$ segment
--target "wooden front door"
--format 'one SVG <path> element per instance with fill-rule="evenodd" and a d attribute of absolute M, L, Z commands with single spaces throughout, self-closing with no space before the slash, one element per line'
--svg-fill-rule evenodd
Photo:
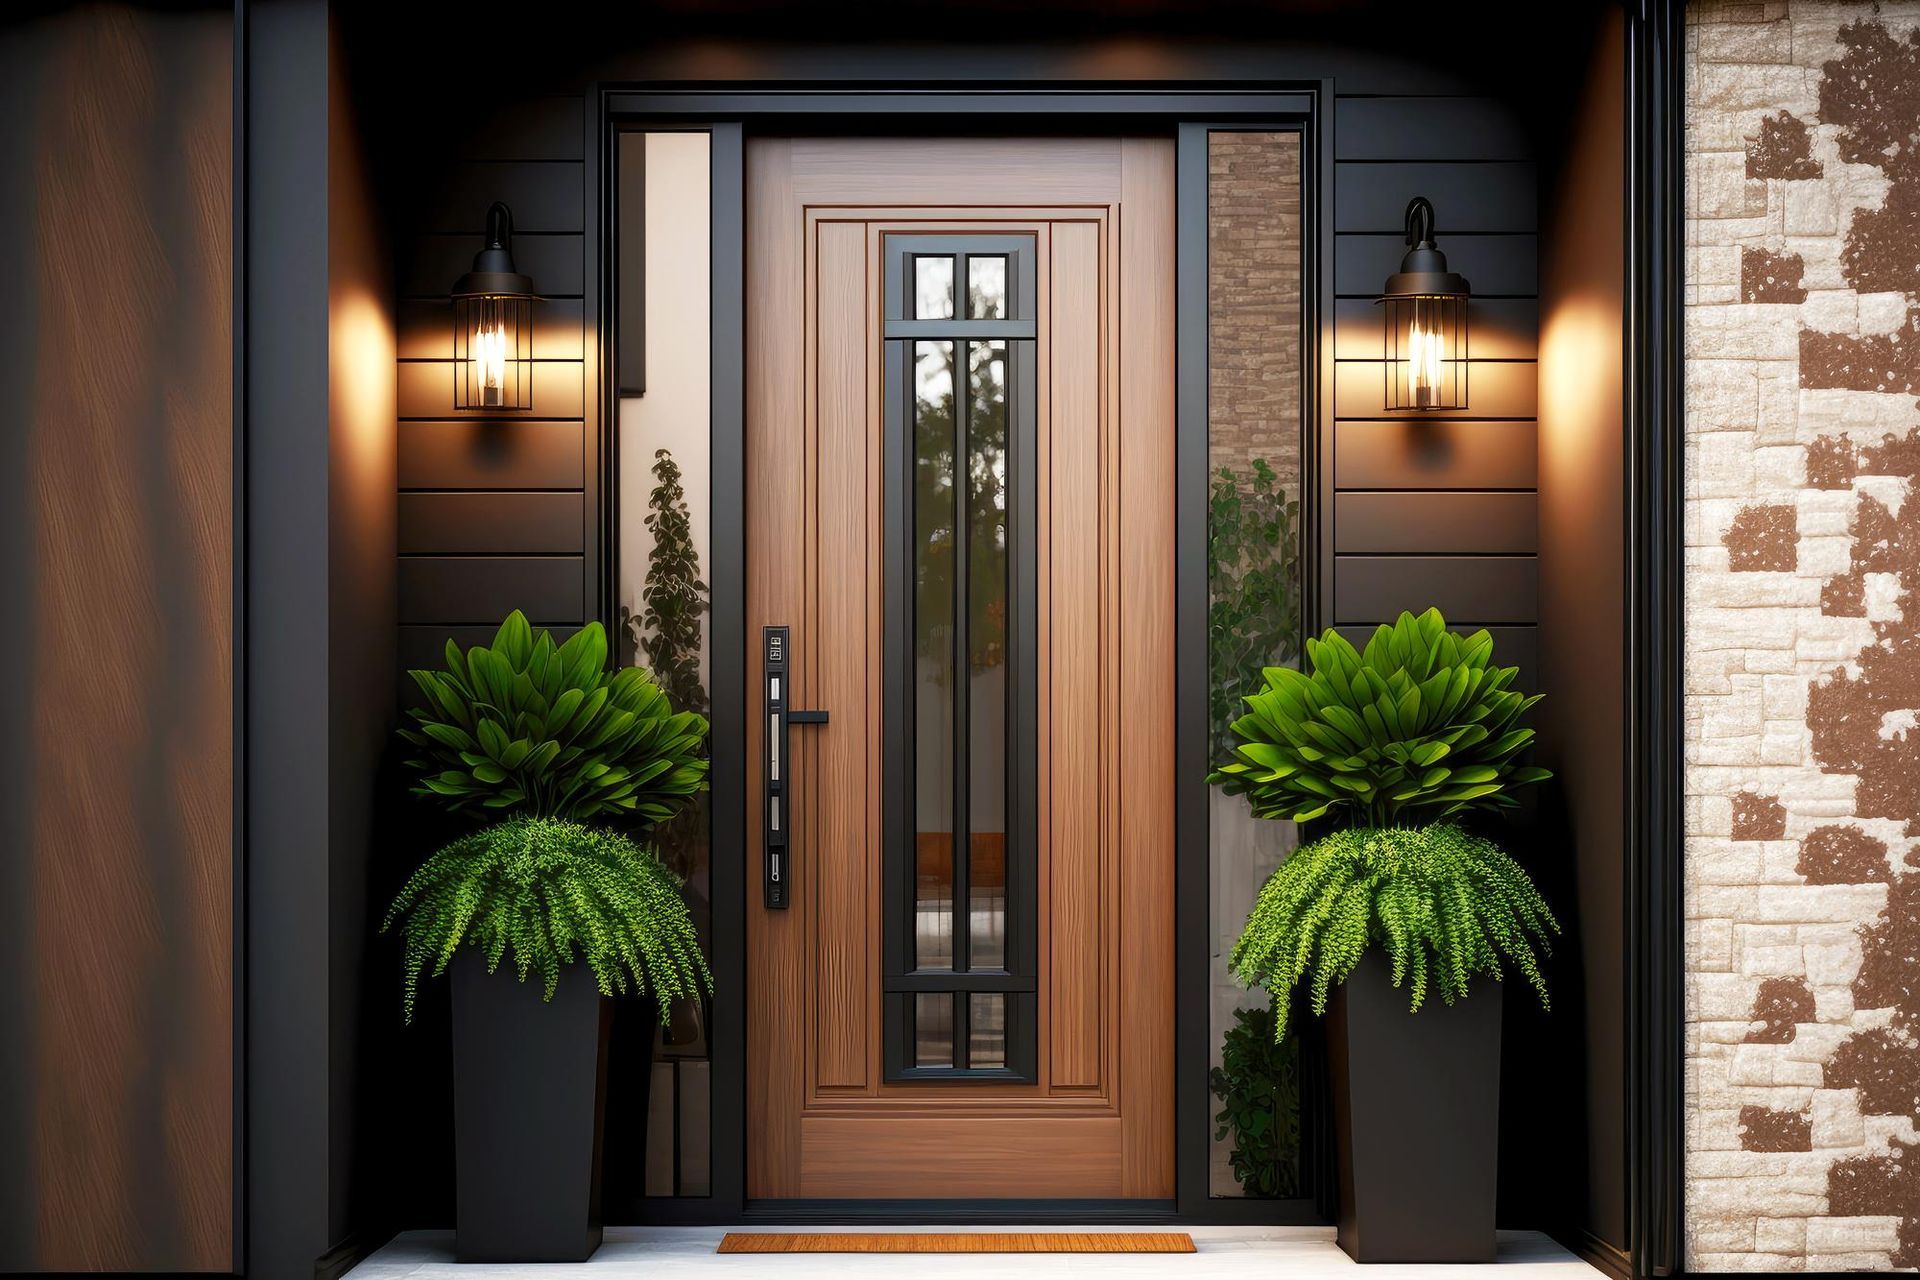
<path fill-rule="evenodd" d="M 749 143 L 747 178 L 747 540 L 749 629 L 762 643 L 747 758 L 767 775 L 751 790 L 748 945 L 748 1195 L 754 1199 L 1173 1197 L 1174 172 L 1170 138 L 1089 140 L 769 139 Z M 780 721 L 785 708 L 825 709 L 825 724 Z"/>

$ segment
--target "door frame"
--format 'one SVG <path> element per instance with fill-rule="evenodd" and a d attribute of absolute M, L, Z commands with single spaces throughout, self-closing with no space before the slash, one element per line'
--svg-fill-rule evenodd
<path fill-rule="evenodd" d="M 744 850 L 749 765 L 744 746 L 751 644 L 745 619 L 744 521 L 719 517 L 745 511 L 745 142 L 750 133 L 925 134 L 1113 133 L 1150 130 L 1176 139 L 1176 655 L 1207 634 L 1207 137 L 1211 131 L 1298 131 L 1303 146 L 1303 425 L 1312 430 L 1303 453 L 1303 606 L 1309 635 L 1329 616 L 1331 581 L 1317 516 L 1332 500 L 1332 402 L 1319 391 L 1332 377 L 1332 81 L 1315 79 L 1212 88 L 1144 82 L 1135 86 L 1059 83 L 1016 89 L 923 90 L 879 83 L 818 88 L 772 81 L 749 88 L 596 85 L 591 92 L 588 147 L 587 310 L 596 320 L 598 431 L 593 452 L 602 478 L 594 525 L 610 547 L 619 527 L 617 472 L 617 145 L 621 131 L 684 130 L 709 133 L 711 198 L 712 547 L 709 564 L 712 722 L 740 730 L 715 737 L 710 768 L 713 848 Z M 1317 1196 L 1286 1200 L 1214 1198 L 1207 1191 L 1212 1105 L 1208 1089 L 1209 893 L 1205 663 L 1177 663 L 1175 724 L 1175 1199 L 1166 1201 L 749 1201 L 745 1194 L 746 913 L 753 894 L 742 856 L 714 857 L 711 868 L 713 969 L 718 993 L 712 1004 L 712 1194 L 705 1198 L 643 1197 L 637 1204 L 607 1205 L 609 1220 L 657 1223 L 882 1221 L 1321 1224 L 1332 1221 L 1331 1147 L 1323 1125 L 1305 1135 L 1302 1160 Z M 603 626 L 617 623 L 616 564 L 609 554 L 590 585 Z"/>

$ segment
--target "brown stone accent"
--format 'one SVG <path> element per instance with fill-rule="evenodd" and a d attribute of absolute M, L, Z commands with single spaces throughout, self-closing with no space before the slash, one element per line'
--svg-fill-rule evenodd
<path fill-rule="evenodd" d="M 1811 179 L 1823 176 L 1823 167 L 1811 157 L 1810 135 L 1806 123 L 1783 109 L 1774 116 L 1761 118 L 1758 137 L 1750 138 L 1746 150 L 1746 174 L 1748 178 Z"/>
<path fill-rule="evenodd" d="M 1777 796 L 1743 792 L 1732 796 L 1733 811 L 1731 836 L 1735 840 L 1781 840 L 1785 833 L 1786 813 Z"/>
<path fill-rule="evenodd" d="M 1806 301 L 1807 291 L 1803 285 L 1804 261 L 1797 253 L 1774 253 L 1764 249 L 1746 247 L 1741 250 L 1741 300 L 1747 303 L 1800 303 Z"/>
<path fill-rule="evenodd" d="M 1765 1024 L 1751 1031 L 1745 1037 L 1745 1043 L 1791 1043 L 1795 1037 L 1797 1024 L 1813 1022 L 1816 1016 L 1816 1006 L 1811 990 L 1802 978 L 1769 978 L 1762 982 L 1754 1002 L 1751 1019 Z"/>
<path fill-rule="evenodd" d="M 1920 1030 L 1920 875 L 1907 874 L 1896 878 L 1889 889 L 1887 906 L 1877 921 L 1861 933 L 1862 963 L 1852 987 L 1856 1008 L 1893 1009 L 1895 1025 L 1912 1032 Z M 1913 860 L 1911 853 L 1906 861 L 1911 867 Z"/>
<path fill-rule="evenodd" d="M 1865 617 L 1865 581 L 1862 571 L 1854 570 L 1846 574 L 1829 579 L 1821 585 L 1821 613 L 1829 617 Z"/>
<path fill-rule="evenodd" d="M 1913 395 L 1920 386 L 1920 332 L 1916 332 L 1916 319 L 1910 311 L 1906 328 L 1899 333 L 1858 336 L 1801 330 L 1800 339 L 1799 385 L 1809 388 L 1831 388 Z"/>
<path fill-rule="evenodd" d="M 1895 476 L 1920 480 L 1920 428 L 1910 428 L 1904 436 L 1896 436 L 1890 433 L 1883 435 L 1879 444 L 1862 447 L 1857 465 L 1857 474 Z"/>
<path fill-rule="evenodd" d="M 1742 1106 L 1739 1115 L 1740 1144 L 1744 1150 L 1760 1152 L 1803 1152 L 1811 1150 L 1811 1122 L 1807 1116 L 1788 1111 L 1774 1110 L 1754 1105 Z"/>
<path fill-rule="evenodd" d="M 1837 1162 L 1828 1173 L 1828 1213 L 1842 1217 L 1899 1215 L 1912 1213 L 1920 1186 L 1909 1187 L 1915 1180 L 1908 1175 L 1906 1155 L 1908 1145 L 1895 1140 L 1893 1144 L 1899 1155 L 1858 1157 Z"/>
<path fill-rule="evenodd" d="M 1849 884 L 1888 881 L 1890 876 L 1886 858 L 1886 844 L 1853 826 L 1827 825 L 1814 830 L 1803 840 L 1796 869 L 1810 884 Z"/>
<path fill-rule="evenodd" d="M 1768 504 L 1745 507 L 1736 514 L 1723 539 L 1730 554 L 1730 568 L 1736 572 L 1768 571 L 1791 572 L 1796 568 L 1797 520 L 1793 506 Z"/>
<path fill-rule="evenodd" d="M 1880 166 L 1891 183 L 1879 208 L 1856 208 L 1842 255 L 1843 270 L 1850 284 L 1861 292 L 1893 291 L 1920 294 L 1920 254 L 1915 254 L 1916 229 L 1920 227 L 1920 155 L 1916 154 L 1915 121 L 1920 119 L 1920 31 L 1898 40 L 1879 20 L 1862 20 L 1841 26 L 1838 37 L 1846 51 L 1840 60 L 1826 62 L 1819 92 L 1819 118 L 1824 124 L 1841 126 L 1837 136 L 1839 154 L 1847 163 Z"/>
<path fill-rule="evenodd" d="M 1209 134 L 1209 417 L 1210 471 L 1231 468 L 1238 476 L 1251 476 L 1254 459 L 1264 460 L 1277 474 L 1277 484 L 1291 499 L 1301 496 L 1301 256 L 1302 163 L 1299 133 L 1217 131 Z"/>
<path fill-rule="evenodd" d="M 1817 490 L 1845 490 L 1851 488 L 1857 472 L 1857 458 L 1856 451 L 1846 432 L 1836 436 L 1825 436 L 1817 438 L 1808 445 L 1806 459 L 1807 487 Z"/>
<path fill-rule="evenodd" d="M 1853 1088 L 1857 1090 L 1862 1115 L 1920 1115 L 1920 1045 L 1904 1035 L 1886 1027 L 1849 1036 L 1834 1052 L 1825 1069 L 1825 1083 L 1828 1088 Z"/>

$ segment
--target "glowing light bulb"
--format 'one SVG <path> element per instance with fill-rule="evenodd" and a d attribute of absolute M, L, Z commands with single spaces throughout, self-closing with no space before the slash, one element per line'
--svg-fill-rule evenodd
<path fill-rule="evenodd" d="M 1440 401 L 1443 382 L 1445 347 L 1437 306 L 1431 302 L 1423 300 L 1415 303 L 1408 333 L 1408 373 L 1411 397 L 1416 408 L 1428 408 Z"/>
<path fill-rule="evenodd" d="M 473 338 L 473 356 L 478 368 L 482 405 L 496 408 L 504 403 L 504 392 L 507 344 L 504 321 L 495 305 L 484 309 L 482 321 Z"/>

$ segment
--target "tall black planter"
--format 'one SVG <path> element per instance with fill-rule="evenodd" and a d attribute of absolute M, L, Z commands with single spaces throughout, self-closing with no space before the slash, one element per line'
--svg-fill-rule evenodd
<path fill-rule="evenodd" d="M 452 961 L 452 988 L 456 1169 L 456 1254 L 462 1262 L 576 1262 L 590 1257 L 600 1245 L 600 1140 L 604 1102 L 608 1010 L 590 972 L 580 967 L 564 973 L 552 1002 L 543 1001 L 540 979 L 518 982 L 508 960 L 491 976 L 478 949 L 465 948 Z"/>
<path fill-rule="evenodd" d="M 1493 981 L 1476 982 L 1468 998 L 1448 1007 L 1434 994 L 1417 1014 L 1408 1014 L 1409 990 L 1391 986 L 1389 960 L 1370 953 L 1330 1002 L 1327 1032 L 1340 1197 L 1336 1236 L 1342 1249 L 1358 1262 L 1407 1263 L 1488 1262 L 1494 1260 L 1502 989 Z"/>

